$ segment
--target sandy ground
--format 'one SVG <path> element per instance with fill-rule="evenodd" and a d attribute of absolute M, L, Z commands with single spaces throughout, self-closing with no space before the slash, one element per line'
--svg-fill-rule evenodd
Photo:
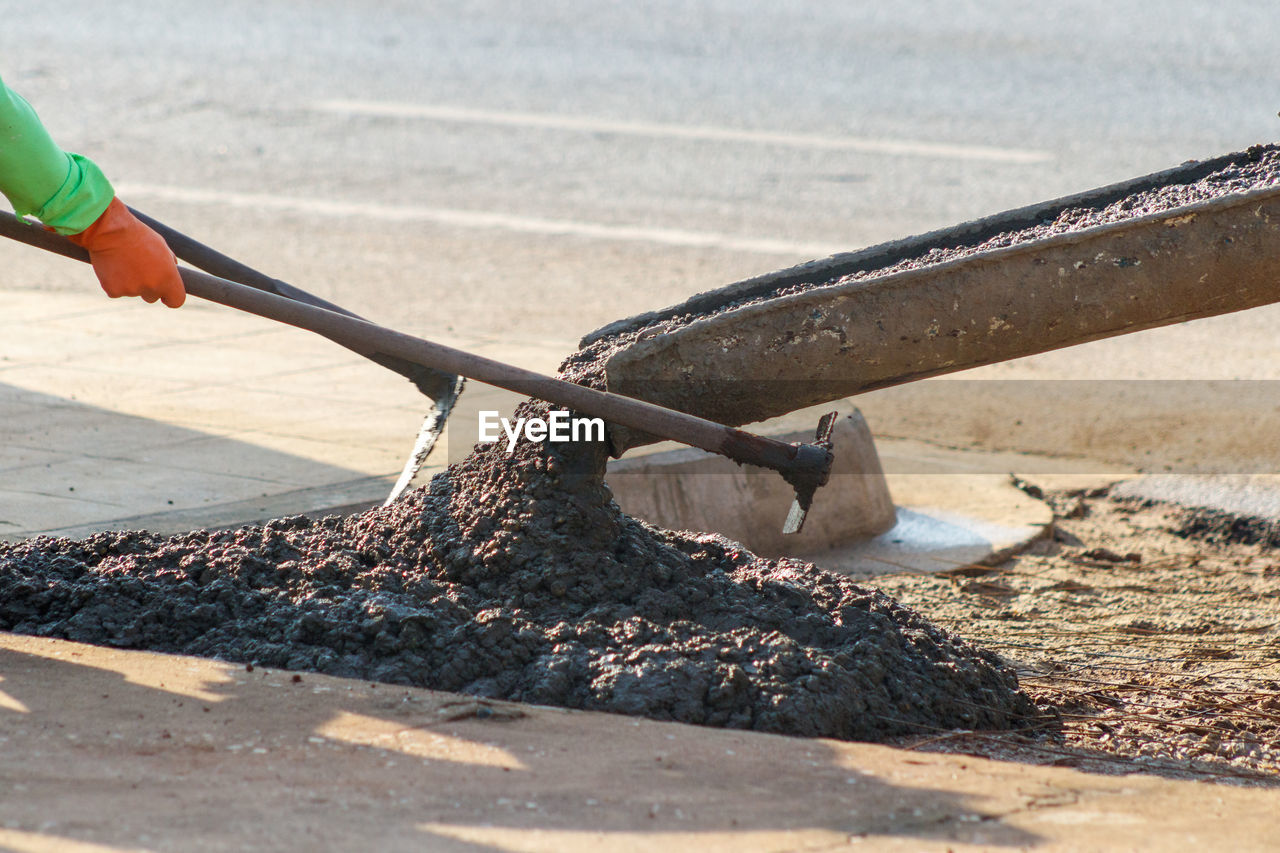
<path fill-rule="evenodd" d="M 46 639 L 0 635 L 0 786 L 0 849 L 73 851 L 286 849 L 479 850 L 824 850 L 1125 849 L 1265 850 L 1276 832 L 1275 792 L 1132 775 L 1121 777 L 868 745 L 706 729 L 540 707 L 470 704 L 446 694 L 167 656 L 105 649 Z"/>
<path fill-rule="evenodd" d="M 1144 773 L 1222 783 L 1280 785 L 1280 635 L 1276 604 L 1280 588 L 1280 553 L 1264 544 L 1252 543 L 1256 529 L 1218 525 L 1188 536 L 1189 511 L 1173 505 L 1110 496 L 1105 490 L 1044 492 L 1031 481 L 1023 488 L 1046 499 L 1055 508 L 1055 534 L 1013 559 L 995 566 L 961 566 L 935 575 L 885 575 L 868 581 L 942 625 L 1015 661 L 1021 682 L 1047 713 L 1043 731 L 1038 737 L 948 732 L 904 742 L 917 749 L 968 752 L 1040 764 L 1079 767 L 1098 773 Z"/>

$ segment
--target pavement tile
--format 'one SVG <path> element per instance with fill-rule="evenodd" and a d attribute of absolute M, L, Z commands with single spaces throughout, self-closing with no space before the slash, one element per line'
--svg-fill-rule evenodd
<path fill-rule="evenodd" d="M 185 336 L 174 335 L 173 322 L 178 319 L 178 313 L 166 314 L 118 302 L 103 302 L 95 309 L 65 313 L 41 319 L 39 325 L 41 329 L 59 336 L 87 338 L 111 343 L 116 349 L 131 348 L 145 342 L 161 343 L 171 340 L 184 340 Z"/>
<path fill-rule="evenodd" d="M 350 432 L 348 425 L 374 420 L 372 413 L 379 410 L 361 399 L 344 403 L 305 397 L 281 400 L 280 396 L 269 391 L 225 386 L 217 388 L 193 388 L 176 392 L 148 402 L 146 409 L 147 416 L 186 427 L 219 432 L 237 432 L 252 429 L 284 435 L 306 435 L 317 429 L 322 434 L 333 432 Z"/>
<path fill-rule="evenodd" d="M 297 462 L 279 459 L 273 460 L 273 465 L 286 470 L 294 466 L 319 465 L 342 470 L 348 477 L 358 474 L 370 476 L 387 476 L 398 474 L 412 449 L 419 424 L 414 424 L 411 428 L 370 442 L 368 431 L 328 432 L 316 431 L 311 437 L 292 434 L 281 435 L 262 431 L 246 431 L 235 434 L 243 446 L 275 452 L 277 456 L 293 457 Z M 313 478 L 307 476 L 300 484 L 317 485 Z"/>
<path fill-rule="evenodd" d="M 346 357 L 363 362 L 363 357 L 341 345 L 308 331 L 268 321 L 262 318 L 242 314 L 238 317 L 231 317 L 239 322 L 235 328 L 229 326 L 224 332 L 216 336 L 193 337 L 183 339 L 195 343 L 240 341 L 257 353 L 269 354 L 278 358 L 283 364 L 288 365 L 292 357 L 299 356 L 307 358 L 326 355 Z"/>
<path fill-rule="evenodd" d="M 158 447 L 186 442 L 206 434 L 181 426 L 115 412 L 77 403 L 63 405 L 3 406 L 4 417 L 0 425 L 0 439 L 5 445 L 30 449 L 41 449 L 73 455 L 88 455 L 106 459 L 118 457 L 131 458 L 139 448 Z"/>
<path fill-rule="evenodd" d="M 297 351 L 286 359 L 278 360 L 272 358 L 241 338 L 229 338 L 224 340 L 191 342 L 165 341 L 145 344 L 128 349 L 87 354 L 75 360 L 92 360 L 89 366 L 96 371 L 143 375 L 147 377 L 190 383 L 200 383 L 205 381 L 242 383 L 249 380 L 282 372 L 330 367 L 338 361 L 332 349 L 321 352 Z"/>
<path fill-rule="evenodd" d="M 267 391 L 287 399 L 303 397 L 346 403 L 361 401 L 367 405 L 415 408 L 424 412 L 429 404 L 427 398 L 405 377 L 360 358 L 313 367 L 295 366 L 288 360 L 281 361 L 279 372 L 246 378 L 236 384 L 248 390 Z"/>
<path fill-rule="evenodd" d="M 84 298 L 84 294 L 53 293 L 28 290 L 2 290 L 0 294 L 0 331 L 7 328 L 46 321 L 61 317 L 91 316 L 101 310 L 101 298 L 94 299 L 94 305 Z"/>
<path fill-rule="evenodd" d="M 80 525 L 74 524 L 40 531 L 40 535 L 65 536 L 71 538 L 82 538 L 105 529 L 118 530 L 147 530 L 164 536 L 199 529 L 217 529 L 261 523 L 269 519 L 305 513 L 314 516 L 355 512 L 381 504 L 389 493 L 394 480 L 388 477 L 363 477 L 352 480 L 328 483 L 318 487 L 272 492 L 244 499 L 210 503 L 186 509 L 167 507 L 162 511 L 118 516 L 106 522 L 99 520 Z M 0 539 L 24 538 L 19 534 L 7 534 L 0 528 Z"/>
<path fill-rule="evenodd" d="M 33 409 L 41 407 L 34 400 L 43 395 L 36 395 L 26 389 L 0 381 L 0 411 L 6 417 L 11 413 Z M 1 418 L 0 423 L 4 423 Z"/>
<path fill-rule="evenodd" d="M 103 460 L 89 455 L 52 464 L 25 478 L 20 488 L 9 485 L 0 497 L 0 517 L 22 524 L 24 530 L 37 530 L 116 519 L 137 514 L 138 507 L 170 508 L 176 511 L 234 500 L 243 500 L 291 486 L 257 476 L 243 476 L 230 473 L 198 472 L 126 459 Z"/>
<path fill-rule="evenodd" d="M 58 328 L 68 333 L 122 338 L 129 334 L 141 334 L 149 338 L 186 341 L 274 331 L 276 327 L 268 321 L 218 306 L 191 299 L 183 308 L 176 311 L 130 299 L 107 300 L 97 291 L 86 293 L 30 293 L 18 308 L 45 327 Z M 0 304 L 6 305 L 12 291 L 0 293 Z"/>
<path fill-rule="evenodd" d="M 158 378 L 125 368 L 117 372 L 101 370 L 94 364 L 81 365 L 66 363 L 58 364 L 16 364 L 7 370 L 0 366 L 0 404 L 9 404 L 6 395 L 14 401 L 24 401 L 46 407 L 82 405 L 100 407 L 127 413 L 136 408 L 138 400 L 165 394 L 190 390 L 194 385 L 190 382 Z"/>
<path fill-rule="evenodd" d="M 66 454 L 53 451 L 43 448 L 37 448 L 0 444 L 0 474 L 36 466 L 50 465 L 71 458 Z M 4 484 L 5 478 L 0 475 L 0 485 Z M 0 433 L 1 439 L 4 433 Z"/>
<path fill-rule="evenodd" d="M 194 474 L 224 475 L 258 481 L 266 485 L 308 488 L 349 479 L 357 472 L 378 476 L 397 472 L 404 459 L 388 453 L 343 453 L 346 447 L 327 442 L 313 442 L 292 436 L 282 437 L 250 432 L 226 436 L 210 436 L 163 447 L 141 449 L 136 460 L 146 465 Z M 324 457 L 335 457 L 328 463 Z"/>
<path fill-rule="evenodd" d="M 54 365 L 76 360 L 94 360 L 120 351 L 120 343 L 104 337 L 65 335 L 45 325 L 41 327 L 38 334 L 21 336 L 13 335 L 13 329 L 0 329 L 0 369 L 32 364 L 41 365 Z M 154 342 L 161 339 L 150 338 L 145 341 Z"/>
<path fill-rule="evenodd" d="M 19 537 L 29 536 L 53 526 L 97 522 L 118 517 L 126 512 L 128 507 L 69 492 L 65 485 L 56 486 L 51 479 L 41 481 L 48 487 L 44 490 L 21 490 L 0 486 L 0 535 Z"/>
<path fill-rule="evenodd" d="M 266 512 L 288 514 L 376 500 L 390 487 L 381 480 L 397 475 L 412 448 L 429 403 L 407 380 L 321 337 L 198 300 L 175 312 L 129 300 L 105 301 L 95 289 L 78 292 L 0 291 L 0 520 L 0 536 L 35 530 L 87 531 L 132 519 L 164 529 L 166 516 L 177 523 L 230 523 Z M 427 335 L 437 342 L 527 368 L 550 373 L 573 347 L 573 339 L 513 341 L 490 335 Z M 420 482 L 429 478 L 446 461 L 466 455 L 477 440 L 476 411 L 487 408 L 509 413 L 520 396 L 472 382 Z"/>

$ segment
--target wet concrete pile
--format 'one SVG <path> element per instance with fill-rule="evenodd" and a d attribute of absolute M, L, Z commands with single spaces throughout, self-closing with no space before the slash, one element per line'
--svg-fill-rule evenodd
<path fill-rule="evenodd" d="M 669 332 L 691 323 L 746 306 L 821 287 L 834 286 L 940 264 L 990 250 L 1022 244 L 1109 223 L 1121 222 L 1224 196 L 1280 185 L 1280 145 L 1259 145 L 1229 157 L 1227 164 L 1185 182 L 1173 180 L 1112 199 L 1100 197 L 1096 204 L 1067 206 L 1051 211 L 1051 217 L 1034 224 L 938 246 L 888 262 L 847 273 L 831 272 L 841 265 L 822 262 L 767 277 L 757 286 L 735 286 L 699 295 L 682 305 L 612 324 L 588 336 L 580 350 L 571 356 L 562 370 L 576 381 L 604 389 L 604 366 L 611 354 L 632 345 L 637 339 Z"/>
<path fill-rule="evenodd" d="M 144 533 L 101 534 L 84 540 L 44 539 L 0 546 L 0 629 L 115 646 L 182 653 L 464 692 L 474 695 L 793 734 L 865 739 L 950 728 L 999 729 L 1026 724 L 1037 711 L 999 659 L 937 628 L 884 596 L 795 560 L 765 561 L 716 536 L 662 532 L 621 514 L 604 483 L 605 447 L 524 443 L 509 457 L 499 445 L 485 446 L 394 506 L 343 519 L 291 517 L 227 532 L 198 531 L 168 538 Z M 1160 186 L 1094 207 L 1065 208 L 1049 221 L 904 258 L 879 268 L 796 283 L 749 295 L 752 302 L 807 288 L 907 269 L 1277 183 L 1280 149 L 1259 147 L 1217 172 L 1191 182 Z M 740 294 L 717 302 L 714 294 L 601 337 L 565 363 L 565 376 L 598 386 L 603 355 L 643 335 L 744 304 Z"/>
<path fill-rule="evenodd" d="M 659 531 L 620 513 L 602 479 L 606 455 L 603 446 L 523 444 L 510 457 L 497 445 L 487 445 L 397 504 L 344 519 L 291 517 L 227 532 L 194 532 L 167 538 L 145 533 L 105 533 L 78 541 L 46 538 L 0 547 L 0 629 L 116 646 L 191 654 L 462 692 L 480 696 L 792 734 L 873 740 L 911 731 L 1016 728 L 1036 712 L 998 658 L 942 631 L 885 596 L 798 561 L 764 561 L 719 537 Z"/>
<path fill-rule="evenodd" d="M 603 481 L 606 450 L 596 445 L 551 447 L 525 443 L 510 457 L 497 445 L 484 447 L 397 505 L 346 519 L 289 518 L 225 533 L 194 532 L 170 538 L 130 533 L 0 546 L 0 629 L 439 688 L 482 696 L 784 733 L 866 739 L 947 728 L 992 729 L 1022 725 L 1037 712 L 998 658 L 940 630 L 884 596 L 798 561 L 761 559 L 718 537 L 659 531 L 620 513 Z M 1258 146 L 1181 182 L 1173 180 L 1083 206 L 1065 206 L 1033 224 L 930 248 L 876 266 L 824 277 L 820 263 L 805 280 L 781 274 L 777 288 L 708 294 L 601 334 L 565 363 L 562 375 L 585 384 L 602 385 L 604 358 L 634 340 L 745 304 L 812 288 L 911 269 L 1280 183 L 1280 146 Z"/>

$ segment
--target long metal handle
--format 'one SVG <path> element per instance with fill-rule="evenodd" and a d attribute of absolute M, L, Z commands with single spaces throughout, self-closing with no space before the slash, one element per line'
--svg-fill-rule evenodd
<path fill-rule="evenodd" d="M 253 289 L 202 272 L 184 269 L 180 270 L 189 294 L 320 334 L 352 350 L 377 352 L 439 369 L 531 397 L 546 400 L 571 409 L 723 455 L 745 463 L 787 471 L 796 458 L 798 447 L 752 434 L 632 398 L 592 389 L 386 328 L 358 318 L 340 314 Z"/>
<path fill-rule="evenodd" d="M 210 274 L 260 290 L 350 316 L 360 316 L 353 312 L 257 270 L 206 245 L 130 206 L 133 215 L 162 236 L 178 258 Z"/>
<path fill-rule="evenodd" d="M 448 372 L 567 407 L 576 411 L 729 457 L 735 461 L 777 470 L 798 490 L 825 482 L 831 463 L 830 451 L 813 445 L 791 445 L 635 399 L 592 389 L 412 336 L 350 316 L 255 289 L 199 271 L 180 268 L 184 286 L 191 295 L 314 332 L 360 354 L 382 354 Z M 36 228 L 8 214 L 0 216 L 0 234 L 87 263 L 88 253 L 63 238 Z"/>
<path fill-rule="evenodd" d="M 443 431 L 446 422 L 464 386 L 464 380 L 455 375 L 380 353 L 355 350 L 374 362 L 405 377 L 431 401 L 413 448 L 386 502 L 394 502 L 411 486 Z M 190 237 L 134 208 L 129 208 L 136 217 L 160 234 L 178 258 L 213 275 L 263 291 L 355 318 L 359 315 L 274 277 L 269 276 Z"/>

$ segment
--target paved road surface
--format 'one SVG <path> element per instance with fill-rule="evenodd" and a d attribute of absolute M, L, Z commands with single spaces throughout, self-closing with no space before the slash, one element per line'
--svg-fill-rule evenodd
<path fill-rule="evenodd" d="M 507 334 L 566 347 L 581 333 L 612 319 L 834 250 L 851 249 L 1280 137 L 1280 18 L 1266 2 L 1093 2 L 1053 4 L 666 2 L 626 5 L 559 0 L 537 4 L 240 0 L 211 4 L 185 0 L 114 7 L 86 0 L 40 5 L 0 0 L 0 73 L 35 102 L 61 141 L 98 158 L 133 203 L 263 268 L 371 316 L 415 331 Z M 1162 367 L 1175 377 L 1192 368 L 1222 376 L 1272 376 L 1274 312 L 1257 313 L 1074 351 L 1069 361 L 1043 361 L 1051 375 Z M 90 287 L 79 267 L 3 245 L 3 288 Z"/>
<path fill-rule="evenodd" d="M 1280 20 L 1267 3 L 1163 4 L 1097 2 L 1035 8 L 1013 2 L 888 4 L 722 2 L 596 3 L 251 2 L 134 4 L 111 17 L 89 0 L 40 6 L 0 1 L 0 73 L 35 102 L 62 141 L 97 157 L 136 203 L 353 307 L 426 329 L 447 323 L 565 337 L 628 312 L 832 249 L 853 248 L 1279 136 Z M 6 269 L 26 259 L 6 249 Z"/>

